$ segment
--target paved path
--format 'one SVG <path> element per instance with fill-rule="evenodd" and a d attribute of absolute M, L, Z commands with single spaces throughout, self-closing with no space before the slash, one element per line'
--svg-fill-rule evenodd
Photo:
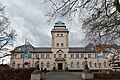
<path fill-rule="evenodd" d="M 43 80 L 82 80 L 81 77 L 80 73 L 76 72 L 71 72 L 61 71 L 58 71 L 54 72 L 50 72 L 45 75 L 44 73 L 43 76 Z"/>

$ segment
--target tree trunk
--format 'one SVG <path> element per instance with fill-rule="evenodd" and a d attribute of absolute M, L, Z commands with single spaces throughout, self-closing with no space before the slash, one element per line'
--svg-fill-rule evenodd
<path fill-rule="evenodd" d="M 113 0 L 115 1 L 115 5 L 118 12 L 120 12 L 120 5 L 119 0 Z"/>

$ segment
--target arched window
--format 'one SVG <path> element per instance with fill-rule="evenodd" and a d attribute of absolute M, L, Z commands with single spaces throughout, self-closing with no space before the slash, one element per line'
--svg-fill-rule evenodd
<path fill-rule="evenodd" d="M 94 64 L 96 69 L 97 66 L 97 63 Z"/>
<path fill-rule="evenodd" d="M 107 65 L 105 61 L 104 63 L 104 67 L 107 67 Z"/>
<path fill-rule="evenodd" d="M 81 67 L 80 66 L 78 61 L 77 64 L 77 68 Z"/>
<path fill-rule="evenodd" d="M 17 67 L 20 68 L 20 64 L 19 62 Z"/>
<path fill-rule="evenodd" d="M 29 68 L 31 64 L 31 63 L 29 61 L 28 66 Z"/>
<path fill-rule="evenodd" d="M 15 61 L 13 61 L 12 66 L 14 69 L 15 67 Z"/>
<path fill-rule="evenodd" d="M 82 65 L 83 69 L 85 66 L 85 62 L 83 62 Z"/>
<path fill-rule="evenodd" d="M 99 63 L 99 67 L 102 67 L 102 65 L 103 64 Z"/>
<path fill-rule="evenodd" d="M 47 68 L 50 68 L 50 64 L 51 63 L 47 62 Z"/>
<path fill-rule="evenodd" d="M 74 68 L 74 64 L 75 63 L 71 62 L 71 68 Z"/>
<path fill-rule="evenodd" d="M 92 67 L 92 62 L 90 60 L 89 65 L 89 67 L 93 68 Z"/>
<path fill-rule="evenodd" d="M 41 62 L 41 68 L 44 68 L 44 64 L 45 63 Z"/>

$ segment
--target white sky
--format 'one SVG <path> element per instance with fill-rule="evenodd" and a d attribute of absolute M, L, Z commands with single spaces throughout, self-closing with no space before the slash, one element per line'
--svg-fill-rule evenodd
<path fill-rule="evenodd" d="M 58 20 L 65 22 L 67 27 L 69 30 L 70 31 L 69 36 L 69 45 L 72 46 L 84 46 L 84 43 L 82 41 L 84 37 L 83 33 L 82 35 L 81 24 L 78 24 L 76 20 L 76 23 L 74 20 L 72 24 L 69 24 L 67 20 L 61 18 L 54 20 L 50 24 L 46 24 L 46 22 L 47 18 L 45 16 L 48 11 L 49 7 L 48 7 L 43 4 L 41 4 L 43 0 L 0 0 L 2 3 L 2 4 L 6 6 L 6 12 L 9 18 L 11 23 L 11 27 L 12 27 L 17 31 L 18 37 L 17 35 L 17 40 L 14 42 L 18 45 L 24 44 L 25 39 L 28 39 L 29 42 L 35 46 L 51 46 L 51 31 L 53 27 L 55 22 L 60 21 Z"/>
<path fill-rule="evenodd" d="M 86 45 L 82 42 L 84 37 L 83 33 L 81 29 L 82 24 L 78 24 L 77 20 L 72 22 L 71 24 L 66 20 L 62 18 L 57 19 L 52 21 L 50 24 L 46 24 L 46 22 L 47 18 L 45 16 L 48 11 L 49 7 L 50 6 L 46 6 L 42 4 L 41 4 L 43 0 L 0 0 L 1 3 L 6 6 L 6 12 L 11 23 L 10 26 L 16 30 L 18 35 L 17 34 L 17 38 L 15 42 L 14 41 L 15 45 L 14 47 L 17 46 L 24 44 L 25 39 L 26 39 L 34 46 L 41 46 L 45 47 L 47 46 L 51 46 L 51 31 L 53 27 L 55 22 L 60 21 L 58 20 L 65 22 L 67 27 L 68 28 L 70 32 L 69 33 L 69 46 L 73 46 L 75 47 L 80 46 L 84 46 Z"/>

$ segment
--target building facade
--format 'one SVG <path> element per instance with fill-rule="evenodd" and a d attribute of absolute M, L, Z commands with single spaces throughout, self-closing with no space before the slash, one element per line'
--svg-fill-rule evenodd
<path fill-rule="evenodd" d="M 52 70 L 54 69 L 59 70 L 63 70 L 67 69 L 72 70 L 83 70 L 84 68 L 85 62 L 85 58 L 87 58 L 87 62 L 89 67 L 91 70 L 95 70 L 100 68 L 101 69 L 107 69 L 108 67 L 107 55 L 104 53 L 103 52 L 104 57 L 99 59 L 99 61 L 97 58 L 96 49 L 94 45 L 93 44 L 89 44 L 85 47 L 69 47 L 68 40 L 69 31 L 63 22 L 59 21 L 55 23 L 54 27 L 51 32 L 52 38 L 52 43 L 51 47 L 34 47 L 29 43 L 24 44 L 26 45 L 22 45 L 17 47 L 12 51 L 10 52 L 12 53 L 11 60 L 11 67 L 15 68 L 26 67 L 36 67 L 34 66 L 39 65 L 40 68 L 47 68 L 47 70 Z M 26 49 L 29 51 L 28 58 L 24 58 L 24 53 Z"/>

